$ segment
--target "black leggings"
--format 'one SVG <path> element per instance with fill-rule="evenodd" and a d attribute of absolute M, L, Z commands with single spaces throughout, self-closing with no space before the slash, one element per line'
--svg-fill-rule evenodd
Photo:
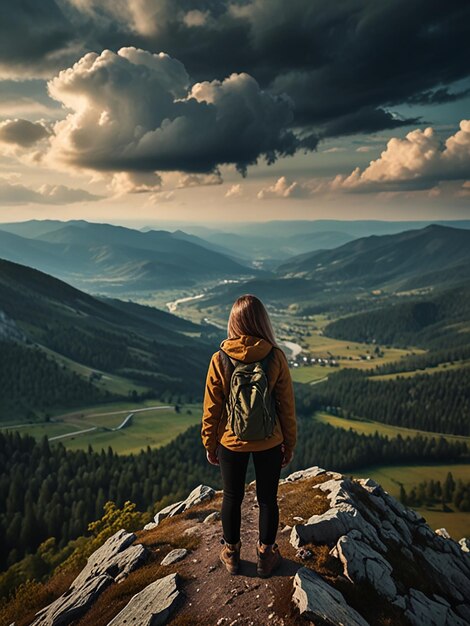
<path fill-rule="evenodd" d="M 259 505 L 259 540 L 265 544 L 274 544 L 279 522 L 279 511 L 277 501 L 277 493 L 283 455 L 280 444 L 267 450 L 252 452 L 255 467 L 257 500 Z M 250 452 L 242 451 L 232 451 L 220 444 L 217 451 L 223 482 L 223 500 L 221 514 L 223 531 L 223 535 L 226 542 L 233 544 L 238 542 L 240 538 L 241 514 L 241 506 L 245 491 L 245 481 Z"/>

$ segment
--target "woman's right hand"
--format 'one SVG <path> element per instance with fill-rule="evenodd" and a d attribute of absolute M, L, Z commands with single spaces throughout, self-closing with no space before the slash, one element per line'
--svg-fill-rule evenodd
<path fill-rule="evenodd" d="M 213 453 L 212 453 L 207 450 L 206 452 L 206 456 L 209 463 L 213 465 L 219 465 L 219 461 L 217 455 L 217 451 L 216 451 Z"/>
<path fill-rule="evenodd" d="M 285 446 L 286 445 L 282 444 L 281 449 L 283 454 L 283 458 L 281 464 L 281 468 L 284 468 L 292 461 L 294 454 L 293 450 L 286 453 Z"/>

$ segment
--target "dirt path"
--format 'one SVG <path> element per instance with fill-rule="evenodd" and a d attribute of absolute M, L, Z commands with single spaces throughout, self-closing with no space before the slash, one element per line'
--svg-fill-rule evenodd
<path fill-rule="evenodd" d="M 248 486 L 242 507 L 242 518 L 241 537 L 242 543 L 240 573 L 235 576 L 230 575 L 219 560 L 222 532 L 221 522 L 201 523 L 198 519 L 194 519 L 194 524 L 189 526 L 185 533 L 200 536 L 200 545 L 185 560 L 184 574 L 185 582 L 183 589 L 187 597 L 185 604 L 170 623 L 176 626 L 184 624 L 233 625 L 242 626 L 266 624 L 289 626 L 301 623 L 292 612 L 291 603 L 293 577 L 302 564 L 295 556 L 295 549 L 288 543 L 289 533 L 279 531 L 277 539 L 284 562 L 275 572 L 270 579 L 263 579 L 257 576 L 256 567 L 256 543 L 258 536 L 258 509 L 254 486 Z M 221 496 L 218 496 L 198 518 L 204 517 L 211 512 L 220 510 Z M 279 499 L 282 508 L 283 495 Z M 196 614 L 198 621 L 193 621 Z"/>

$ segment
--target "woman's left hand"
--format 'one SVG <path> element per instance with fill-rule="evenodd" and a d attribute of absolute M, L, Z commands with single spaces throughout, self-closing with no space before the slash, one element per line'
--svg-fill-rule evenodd
<path fill-rule="evenodd" d="M 219 465 L 219 461 L 217 456 L 217 452 L 212 453 L 207 450 L 206 452 L 206 456 L 209 463 L 213 465 Z"/>

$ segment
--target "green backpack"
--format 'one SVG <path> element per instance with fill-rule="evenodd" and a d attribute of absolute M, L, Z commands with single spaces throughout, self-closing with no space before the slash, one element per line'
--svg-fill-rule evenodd
<path fill-rule="evenodd" d="M 227 422 L 237 438 L 242 441 L 253 441 L 266 439 L 272 436 L 276 420 L 275 400 L 274 394 L 269 392 L 268 385 L 267 368 L 273 349 L 263 360 L 250 363 L 245 363 L 230 357 L 220 348 L 221 359 L 229 382 L 229 393 L 226 404 L 228 418 Z"/>

